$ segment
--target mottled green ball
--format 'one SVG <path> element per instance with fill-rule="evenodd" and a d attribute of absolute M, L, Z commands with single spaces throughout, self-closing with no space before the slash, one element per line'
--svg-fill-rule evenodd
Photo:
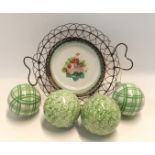
<path fill-rule="evenodd" d="M 83 106 L 81 112 L 81 118 L 83 126 L 89 131 L 94 134 L 99 135 L 106 135 L 112 133 L 118 125 L 119 122 L 121 118 L 121 115 L 120 110 L 118 106 L 113 99 L 107 96 L 97 95 L 89 98 Z"/>
<path fill-rule="evenodd" d="M 8 102 L 10 110 L 19 116 L 29 116 L 35 114 L 39 109 L 41 98 L 40 93 L 32 86 L 28 84 L 20 84 L 16 86 L 11 90 L 11 91 L 8 97 Z"/>
<path fill-rule="evenodd" d="M 112 96 L 112 97 L 118 104 L 120 108 L 122 115 L 130 116 L 134 116 L 135 115 L 143 108 L 144 102 L 144 98 L 145 98 L 143 93 L 141 89 L 136 86 L 135 84 L 129 83 L 122 83 L 124 84 L 120 84 L 116 90 L 114 92 Z"/>
<path fill-rule="evenodd" d="M 65 90 L 59 90 L 50 94 L 46 100 L 44 106 L 44 111 L 45 117 L 49 123 L 56 127 L 61 128 L 68 128 L 72 127 L 78 118 L 80 113 L 80 104 L 79 100 L 76 95 L 69 91 Z"/>

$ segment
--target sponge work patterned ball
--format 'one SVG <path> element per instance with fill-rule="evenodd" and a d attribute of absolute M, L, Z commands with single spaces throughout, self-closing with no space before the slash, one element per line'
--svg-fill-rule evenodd
<path fill-rule="evenodd" d="M 80 113 L 80 105 L 79 100 L 76 95 L 69 91 L 65 90 L 57 90 L 49 95 L 45 102 L 44 107 L 44 111 L 45 117 L 49 123 L 56 127 L 61 128 L 68 128 L 73 126 L 75 122 L 78 118 Z"/>
<path fill-rule="evenodd" d="M 123 83 L 122 85 L 121 83 L 119 87 L 118 85 L 118 87 L 114 92 L 112 97 L 118 104 L 122 113 L 122 115 L 130 116 L 134 116 L 135 115 L 143 108 L 144 102 L 144 95 L 140 88 L 138 88 L 135 84 L 129 83 Z"/>
<path fill-rule="evenodd" d="M 83 126 L 89 131 L 94 134 L 99 135 L 106 135 L 112 133 L 115 129 L 120 121 L 121 117 L 120 109 L 119 108 L 115 101 L 109 97 L 107 96 L 97 95 L 89 98 L 83 106 L 81 112 L 81 118 Z"/>
<path fill-rule="evenodd" d="M 16 86 L 15 86 L 11 91 L 8 97 L 8 102 L 10 110 L 16 114 L 20 116 L 29 116 L 35 114 L 39 109 L 41 98 L 40 93 L 32 86 L 28 84 L 21 84 Z"/>

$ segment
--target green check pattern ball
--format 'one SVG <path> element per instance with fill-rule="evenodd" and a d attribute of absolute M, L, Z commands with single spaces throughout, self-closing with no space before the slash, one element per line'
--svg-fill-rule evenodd
<path fill-rule="evenodd" d="M 11 91 L 8 97 L 8 102 L 10 110 L 19 116 L 29 116 L 35 114 L 39 109 L 41 98 L 40 93 L 32 86 L 28 84 L 20 84 L 16 86 L 11 90 Z"/>
<path fill-rule="evenodd" d="M 90 132 L 97 135 L 106 135 L 111 133 L 115 130 L 119 123 L 121 118 L 121 114 L 120 110 L 118 106 L 113 99 L 107 96 L 97 95 L 89 98 L 83 106 L 81 112 L 81 117 L 82 125 Z"/>
<path fill-rule="evenodd" d="M 122 115 L 130 116 L 134 116 L 135 115 L 143 108 L 144 102 L 144 95 L 140 88 L 138 88 L 135 84 L 129 83 L 123 83 L 122 85 L 121 83 L 119 87 L 118 85 L 118 87 L 114 92 L 112 96 L 112 97 L 118 104 L 122 113 Z"/>
<path fill-rule="evenodd" d="M 80 113 L 80 104 L 79 100 L 76 95 L 69 91 L 65 90 L 57 90 L 49 95 L 45 102 L 44 107 L 44 111 L 45 117 L 50 124 L 58 128 L 68 128 L 72 127 L 78 118 Z"/>

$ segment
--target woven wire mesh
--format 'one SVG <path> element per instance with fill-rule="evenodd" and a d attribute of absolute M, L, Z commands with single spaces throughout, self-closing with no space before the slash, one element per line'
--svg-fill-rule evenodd
<path fill-rule="evenodd" d="M 117 81 L 117 77 L 119 73 L 120 69 L 120 65 L 118 57 L 117 52 L 114 52 L 114 47 L 110 45 L 111 42 L 107 36 L 103 34 L 100 30 L 98 30 L 94 27 L 84 24 L 73 23 L 69 23 L 58 27 L 50 31 L 43 39 L 39 44 L 38 47 L 36 54 L 33 57 L 34 60 L 36 60 L 36 61 L 32 61 L 33 67 L 33 72 L 38 83 L 43 92 L 47 95 L 56 89 L 52 86 L 46 73 L 46 61 L 52 47 L 58 43 L 66 38 L 81 38 L 84 40 L 88 41 L 96 47 L 101 53 L 104 59 L 106 68 L 105 73 L 104 79 L 100 85 L 95 93 L 110 95 L 114 89 Z M 83 97 L 84 98 L 88 96 Z"/>

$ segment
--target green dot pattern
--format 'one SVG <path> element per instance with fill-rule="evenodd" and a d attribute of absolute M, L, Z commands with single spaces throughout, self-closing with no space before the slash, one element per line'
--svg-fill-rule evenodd
<path fill-rule="evenodd" d="M 45 117 L 49 123 L 56 127 L 61 128 L 67 128 L 72 127 L 78 118 L 80 113 L 80 104 L 79 100 L 76 95 L 75 96 L 72 92 L 65 90 L 59 90 L 55 92 L 54 92 L 48 96 L 48 97 L 45 102 L 44 107 L 44 111 Z"/>
<path fill-rule="evenodd" d="M 106 135 L 112 133 L 118 125 L 119 121 L 120 123 L 121 115 L 120 110 L 118 106 L 115 102 L 114 100 L 107 96 L 96 95 L 89 98 L 83 106 L 81 112 L 81 118 L 83 126 L 89 131 L 94 134 L 99 135 Z"/>
<path fill-rule="evenodd" d="M 120 84 L 120 85 L 114 92 L 112 96 L 112 97 L 118 104 L 122 113 L 122 115 L 130 116 L 134 116 L 135 115 L 143 108 L 144 104 L 144 99 L 145 101 L 144 95 L 140 88 L 138 88 L 135 84 L 129 83 L 122 83 L 124 84 Z"/>
<path fill-rule="evenodd" d="M 20 84 L 16 86 L 11 90 L 11 91 L 8 97 L 8 102 L 10 110 L 16 114 L 20 116 L 29 116 L 35 114 L 39 109 L 41 98 L 40 93 L 32 86 L 28 84 Z"/>

